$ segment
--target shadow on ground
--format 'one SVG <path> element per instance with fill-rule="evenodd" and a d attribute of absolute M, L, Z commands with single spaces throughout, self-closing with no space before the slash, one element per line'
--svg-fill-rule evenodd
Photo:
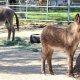
<path fill-rule="evenodd" d="M 21 49 L 17 48 L 16 49 L 14 48 L 12 49 L 8 48 L 10 49 L 4 48 L 6 49 L 2 48 L 2 50 L 0 52 L 0 72 L 9 73 L 15 73 L 30 74 L 39 74 L 42 72 L 40 71 L 41 65 L 41 60 L 40 51 L 36 52 L 25 50 L 27 49 L 23 49 L 19 48 Z M 65 64 L 57 64 L 57 63 L 53 65 L 53 67 L 55 74 L 65 74 L 66 73 L 66 69 Z M 63 60 L 66 60 L 66 58 L 60 57 L 58 55 L 58 59 L 57 57 L 53 59 L 54 63 L 57 62 L 59 62 Z M 46 71 L 48 74 L 48 69 L 46 64 Z"/>
<path fill-rule="evenodd" d="M 40 67 L 41 69 L 41 57 L 40 52 L 41 54 L 40 44 L 30 44 L 28 43 L 29 45 L 26 44 L 26 46 L 24 41 L 21 42 L 24 42 L 24 46 L 20 47 L 22 45 L 18 45 L 18 47 L 15 46 L 17 45 L 13 46 L 15 45 L 11 46 L 0 46 L 1 50 L 0 48 L 0 74 L 1 72 L 6 73 L 12 73 L 16 74 L 14 73 L 29 74 L 41 74 Z M 59 52 L 54 52 L 53 61 L 52 61 L 53 63 L 53 67 L 54 73 L 58 75 L 61 74 L 66 74 L 67 70 L 67 63 L 66 58 L 67 58 L 65 54 L 63 52 L 57 51 Z M 76 53 L 79 54 L 80 50 L 78 47 L 78 51 L 77 49 Z M 46 64 L 46 71 L 48 74 L 48 68 Z M 76 54 L 74 58 L 76 59 L 77 55 Z"/>

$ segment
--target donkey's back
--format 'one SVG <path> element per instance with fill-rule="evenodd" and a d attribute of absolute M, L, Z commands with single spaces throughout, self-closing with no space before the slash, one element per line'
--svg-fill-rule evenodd
<path fill-rule="evenodd" d="M 56 28 L 54 24 L 54 28 L 52 25 L 48 25 L 50 26 L 45 27 L 42 32 L 41 36 L 41 40 L 42 44 L 46 45 L 47 44 L 49 45 L 47 46 L 56 47 L 54 48 L 58 47 L 56 48 L 60 47 L 64 48 L 65 46 L 65 44 L 66 40 L 65 42 L 66 38 L 65 40 L 66 36 L 65 38 L 66 34 L 66 29 L 62 28 Z"/>
<path fill-rule="evenodd" d="M 4 22 L 6 26 L 6 27 L 8 30 L 8 40 L 10 40 L 11 33 L 12 31 L 12 40 L 14 40 L 15 36 L 15 31 L 13 23 L 13 20 L 14 14 L 16 19 L 17 30 L 19 30 L 19 20 L 16 13 L 15 14 L 14 10 L 10 9 L 12 8 L 0 6 L 0 24 L 2 24 Z"/>
<path fill-rule="evenodd" d="M 14 12 L 11 8 L 7 7 L 4 7 L 0 6 L 0 22 L 6 21 L 7 19 L 11 20 L 12 17 L 13 19 Z"/>

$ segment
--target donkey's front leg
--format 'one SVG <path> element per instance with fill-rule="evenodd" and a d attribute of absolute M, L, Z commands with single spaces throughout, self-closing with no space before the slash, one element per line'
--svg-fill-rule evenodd
<path fill-rule="evenodd" d="M 48 58 L 47 61 L 49 69 L 49 73 L 52 75 L 54 75 L 54 73 L 52 69 L 52 65 L 51 58 Z"/>
<path fill-rule="evenodd" d="M 47 61 L 48 66 L 49 70 L 49 73 L 52 75 L 54 75 L 54 73 L 52 69 L 52 57 L 53 51 L 51 49 L 48 54 Z"/>
<path fill-rule="evenodd" d="M 15 30 L 14 28 L 12 39 L 13 42 L 15 38 Z"/>
<path fill-rule="evenodd" d="M 70 76 L 74 76 L 73 73 L 73 55 L 68 55 L 68 70 L 69 68 L 68 75 Z"/>

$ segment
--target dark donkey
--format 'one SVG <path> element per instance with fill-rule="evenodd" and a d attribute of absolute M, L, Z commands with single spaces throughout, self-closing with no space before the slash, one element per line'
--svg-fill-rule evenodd
<path fill-rule="evenodd" d="M 6 27 L 8 31 L 8 40 L 10 40 L 11 32 L 13 33 L 12 36 L 12 42 L 14 40 L 15 36 L 15 30 L 13 24 L 13 18 L 15 14 L 16 20 L 17 30 L 19 30 L 19 22 L 18 18 L 16 14 L 12 9 L 8 7 L 4 7 L 0 6 L 0 22 L 5 22 Z"/>
<path fill-rule="evenodd" d="M 55 49 L 61 49 L 67 52 L 69 64 L 68 63 L 69 69 L 69 73 L 68 71 L 69 75 L 69 76 L 73 76 L 73 57 L 76 50 L 79 44 L 80 38 L 80 18 L 79 14 L 76 14 L 74 23 L 70 24 L 67 28 L 57 28 L 51 25 L 49 25 L 43 29 L 41 36 L 42 51 L 41 58 L 42 56 L 42 64 L 41 69 L 42 73 L 45 73 L 45 62 L 47 59 L 47 63 L 49 68 L 49 72 L 50 74 L 54 74 L 52 69 L 52 65 L 51 61 L 53 52 Z"/>

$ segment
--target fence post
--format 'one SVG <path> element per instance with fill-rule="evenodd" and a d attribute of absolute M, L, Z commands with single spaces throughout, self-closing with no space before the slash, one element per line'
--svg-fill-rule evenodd
<path fill-rule="evenodd" d="M 68 0 L 68 23 L 70 20 L 70 0 Z"/>
<path fill-rule="evenodd" d="M 8 6 L 8 2 L 9 4 L 8 0 L 6 0 L 6 6 Z"/>
<path fill-rule="evenodd" d="M 29 11 L 27 11 L 28 5 L 28 1 L 30 0 L 26 0 L 26 15 L 25 13 L 26 17 L 27 20 L 28 16 L 27 18 L 28 14 L 27 12 Z"/>
<path fill-rule="evenodd" d="M 47 1 L 46 9 L 47 11 L 46 16 L 46 20 L 48 20 L 48 0 Z"/>

